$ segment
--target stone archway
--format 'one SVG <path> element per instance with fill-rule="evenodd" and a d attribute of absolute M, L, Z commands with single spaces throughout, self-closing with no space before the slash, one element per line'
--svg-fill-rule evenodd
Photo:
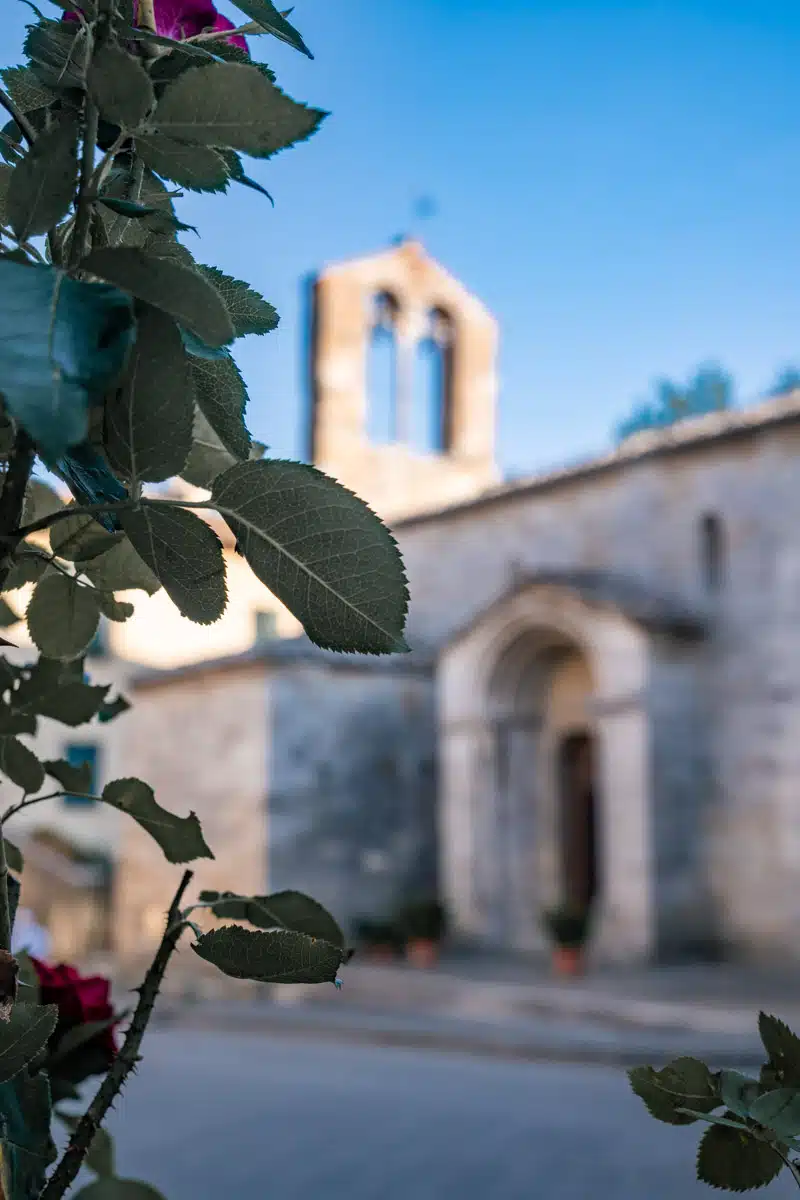
<path fill-rule="evenodd" d="M 594 951 L 599 958 L 636 960 L 649 957 L 655 946 L 654 879 L 651 838 L 650 727 L 646 704 L 650 641 L 644 629 L 613 606 L 588 602 L 573 587 L 528 583 L 497 603 L 444 651 L 439 669 L 441 874 L 457 932 L 470 940 L 509 950 L 544 950 L 540 910 L 565 898 L 568 871 L 577 869 L 578 850 L 565 852 L 563 756 L 581 745 L 591 747 L 592 833 L 584 823 L 583 857 L 592 838 L 595 875 Z"/>

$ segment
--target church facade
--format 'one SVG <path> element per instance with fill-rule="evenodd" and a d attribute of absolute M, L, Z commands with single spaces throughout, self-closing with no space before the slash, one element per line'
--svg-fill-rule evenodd
<path fill-rule="evenodd" d="M 544 950 L 541 913 L 555 903 L 593 904 L 592 954 L 600 961 L 643 961 L 691 954 L 796 957 L 800 866 L 800 397 L 791 394 L 745 412 L 715 414 L 633 437 L 602 459 L 514 483 L 502 483 L 496 467 L 497 329 L 488 311 L 414 242 L 326 270 L 310 285 L 310 458 L 373 505 L 394 529 L 407 565 L 411 595 L 407 656 L 383 660 L 322 653 L 287 624 L 274 640 L 140 672 L 132 680 L 135 704 L 114 750 L 113 775 L 133 773 L 151 782 L 165 807 L 198 811 L 216 858 L 198 865 L 199 885 L 253 892 L 297 886 L 314 894 L 345 923 L 382 916 L 405 895 L 439 891 L 457 942 L 531 954 Z M 124 826 L 118 847 L 116 941 L 123 959 L 146 955 L 159 931 L 175 875 L 137 827 Z M 392 425 L 381 443 L 370 436 L 370 356 L 377 342 L 390 345 Z M 428 447 L 413 444 L 414 362 L 423 343 L 432 384 Z"/>

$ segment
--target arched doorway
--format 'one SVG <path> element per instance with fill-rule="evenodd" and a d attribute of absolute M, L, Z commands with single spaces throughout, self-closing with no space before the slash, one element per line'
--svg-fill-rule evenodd
<path fill-rule="evenodd" d="M 597 902 L 600 885 L 600 860 L 598 799 L 595 772 L 596 755 L 593 734 L 588 730 L 579 730 L 563 736 L 558 747 L 558 799 L 562 895 L 563 902 L 571 908 L 590 912 Z"/>

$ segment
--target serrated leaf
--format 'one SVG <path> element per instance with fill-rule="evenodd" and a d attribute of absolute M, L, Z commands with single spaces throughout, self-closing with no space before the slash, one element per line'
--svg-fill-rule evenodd
<path fill-rule="evenodd" d="M 29 481 L 25 494 L 22 519 L 24 524 L 32 523 L 61 511 L 65 507 L 64 502 L 61 498 L 51 487 L 40 480 L 34 478 Z"/>
<path fill-rule="evenodd" d="M 697 1163 L 697 1176 L 700 1181 L 720 1189 L 739 1192 L 761 1188 L 773 1181 L 779 1175 L 784 1163 L 775 1150 L 764 1142 L 739 1131 L 715 1124 L 705 1132 L 700 1142 Z"/>
<path fill-rule="evenodd" d="M 110 595 L 102 594 L 99 599 L 102 614 L 108 619 L 118 623 L 122 623 L 130 619 L 134 614 L 135 609 L 132 603 L 125 601 L 121 601 Z"/>
<path fill-rule="evenodd" d="M 681 1057 L 659 1071 L 649 1066 L 637 1067 L 627 1073 L 633 1092 L 641 1098 L 653 1118 L 669 1124 L 682 1125 L 693 1123 L 698 1117 L 680 1110 L 690 1109 L 698 1113 L 709 1113 L 721 1103 L 718 1089 L 713 1077 L 707 1066 L 695 1059 Z"/>
<path fill-rule="evenodd" d="M 85 35 L 79 23 L 45 20 L 28 28 L 28 33 L 23 45 L 24 53 L 31 61 L 36 73 L 48 86 L 59 89 L 83 88 L 85 84 L 84 66 L 85 62 Z"/>
<path fill-rule="evenodd" d="M 175 215 L 172 201 L 163 182 L 146 168 L 139 180 L 130 171 L 118 168 L 111 172 L 98 199 L 103 206 L 102 217 L 109 245 L 143 245 L 152 232 L 139 217 L 132 217 L 113 207 L 120 204 L 134 204 L 163 213 L 164 220 L 173 220 Z"/>
<path fill-rule="evenodd" d="M 226 450 L 237 460 L 247 460 L 250 450 L 250 436 L 245 424 L 244 416 L 248 398 L 244 381 L 234 361 L 229 357 L 212 360 L 192 356 L 189 360 L 189 371 L 198 407 Z M 188 456 L 188 450 L 181 465 L 182 470 Z"/>
<path fill-rule="evenodd" d="M 181 473 L 182 478 L 194 486 L 209 489 L 215 477 L 234 466 L 238 460 L 226 450 L 206 419 L 198 409 L 195 415 L 192 450 Z M 266 448 L 263 444 L 251 441 L 248 459 L 255 461 L 263 457 Z"/>
<path fill-rule="evenodd" d="M 30 67 L 19 66 L 0 69 L 0 75 L 6 88 L 18 111 L 25 114 L 50 105 L 56 97 L 56 93 L 44 84 Z"/>
<path fill-rule="evenodd" d="M 151 80 L 139 61 L 120 47 L 112 44 L 101 44 L 95 48 L 87 73 L 87 88 L 103 117 L 111 124 L 126 130 L 134 130 L 141 124 L 155 104 L 155 94 Z"/>
<path fill-rule="evenodd" d="M 759 1015 L 759 1031 L 763 1045 L 769 1057 L 769 1065 L 772 1069 L 778 1082 L 782 1085 L 800 1087 L 800 1038 L 780 1019 L 762 1012 Z"/>
<path fill-rule="evenodd" d="M 158 483 L 181 473 L 191 448 L 194 402 L 188 362 L 178 327 L 169 315 L 148 305 L 138 305 L 137 310 L 137 340 L 121 385 L 106 401 L 106 451 L 113 468 L 133 481 Z"/>
<path fill-rule="evenodd" d="M 115 1160 L 113 1140 L 108 1132 L 101 1126 L 94 1135 L 84 1162 L 85 1166 L 102 1178 L 107 1177 L 113 1177 L 115 1173 Z M 77 1129 L 81 1117 L 75 1114 L 68 1113 L 57 1109 L 56 1114 L 66 1128 L 73 1132 Z"/>
<path fill-rule="evenodd" d="M 205 192 L 221 192 L 226 190 L 229 180 L 228 168 L 222 156 L 212 147 L 187 144 L 160 134 L 151 133 L 146 135 L 139 134 L 136 139 L 136 149 L 143 162 L 157 175 L 176 183 L 190 191 Z"/>
<path fill-rule="evenodd" d="M 47 1076 L 43 1071 L 33 1075 L 21 1070 L 14 1078 L 0 1085 L 0 1114 L 2 1118 L 2 1189 L 7 1200 L 29 1200 L 40 1195 L 45 1183 L 47 1168 L 58 1155 L 50 1133 L 51 1117 L 51 1092 Z"/>
<path fill-rule="evenodd" d="M 96 588 L 104 591 L 115 592 L 134 590 L 142 590 L 151 595 L 156 593 L 161 586 L 157 578 L 135 550 L 129 539 L 127 537 L 102 554 L 89 561 L 82 562 L 80 566 L 81 572 L 89 578 Z"/>
<path fill-rule="evenodd" d="M 183 74 L 166 88 L 151 119 L 158 132 L 181 141 L 240 150 L 262 158 L 312 136 L 326 114 L 294 101 L 252 65 L 217 62 Z"/>
<path fill-rule="evenodd" d="M 13 1078 L 44 1050 L 50 1037 L 55 1029 L 58 1017 L 58 1008 L 54 1005 L 41 1006 L 36 1004 L 17 1002 L 12 1008 L 9 1018 L 0 1023 L 0 1084 L 4 1084 Z"/>
<path fill-rule="evenodd" d="M 95 1180 L 74 1195 L 73 1200 L 165 1200 L 163 1194 L 150 1184 L 138 1180 L 115 1177 L 106 1177 Z"/>
<path fill-rule="evenodd" d="M 214 480 L 211 501 L 232 529 L 241 550 L 257 577 L 287 606 L 302 623 L 309 638 L 323 648 L 378 655 L 406 649 L 403 634 L 408 598 L 404 566 L 393 537 L 367 505 L 337 482 L 312 467 L 279 459 L 236 465 Z"/>
<path fill-rule="evenodd" d="M 0 736 L 27 734 L 31 735 L 36 732 L 37 724 L 35 714 L 17 711 L 4 702 L 0 702 Z"/>
<path fill-rule="evenodd" d="M 724 1070 L 720 1074 L 720 1092 L 721 1098 L 727 1109 L 741 1117 L 748 1117 L 750 1113 L 750 1107 L 759 1094 L 759 1082 L 736 1071 Z"/>
<path fill-rule="evenodd" d="M 44 768 L 33 752 L 15 737 L 0 737 L 0 771 L 4 774 L 17 786 L 30 795 L 40 791 L 45 778 Z"/>
<path fill-rule="evenodd" d="M 34 642 L 45 656 L 62 661 L 76 659 L 84 653 L 95 636 L 100 614 L 97 597 L 92 589 L 77 584 L 73 578 L 58 573 L 45 577 L 37 584 L 26 613 L 28 628 Z"/>
<path fill-rule="evenodd" d="M 75 280 L 52 268 L 38 265 L 25 266 L 0 257 L 0 374 L 6 406 L 52 461 L 87 435 L 89 400 L 100 393 L 115 379 L 123 367 L 134 332 L 132 306 L 128 297 L 114 288 Z"/>
<path fill-rule="evenodd" d="M 120 695 L 103 706 L 98 715 L 100 723 L 107 723 L 115 719 L 130 709 L 131 705 L 124 697 Z"/>
<path fill-rule="evenodd" d="M 115 780 L 106 785 L 102 794 L 103 801 L 134 818 L 155 840 L 170 863 L 185 863 L 200 858 L 214 858 L 204 840 L 199 820 L 193 812 L 187 817 L 181 818 L 165 810 L 156 802 L 153 791 L 146 783 L 134 778 Z"/>
<path fill-rule="evenodd" d="M 300 933 L 325 941 L 343 950 L 345 945 L 345 937 L 334 917 L 319 903 L 306 894 L 291 890 L 286 890 L 269 895 L 248 897 L 228 892 L 221 893 L 209 891 L 200 892 L 200 900 L 211 904 L 213 914 L 222 919 L 244 920 L 261 929 L 281 928 Z"/>
<path fill-rule="evenodd" d="M 4 598 L 0 597 L 0 628 L 8 628 L 17 624 L 20 619 L 19 615 L 14 611 Z"/>
<path fill-rule="evenodd" d="M 197 233 L 197 227 L 181 222 L 172 214 L 157 206 L 145 205 L 129 200 L 107 196 L 100 196 L 97 201 L 117 215 L 132 220 L 139 221 L 142 225 L 144 242 L 150 230 L 160 233 L 190 231 Z"/>
<path fill-rule="evenodd" d="M 18 874 L 22 874 L 24 867 L 24 858 L 19 848 L 5 837 L 3 839 L 5 856 L 8 868 Z"/>
<path fill-rule="evenodd" d="M 227 601 L 225 566 L 221 542 L 209 525 L 189 511 L 173 505 L 168 506 L 145 500 L 138 511 L 127 511 L 119 517 L 131 543 L 160 582 L 182 615 L 198 624 L 210 624 L 222 617 Z"/>
<path fill-rule="evenodd" d="M 234 330 L 224 303 L 216 289 L 199 273 L 173 260 L 150 254 L 137 247 L 109 247 L 91 252 L 81 265 L 84 269 L 167 313 L 211 346 L 221 346 L 234 338 Z"/>
<path fill-rule="evenodd" d="M 48 558 L 43 554 L 34 550 L 23 544 L 24 548 L 15 554 L 12 564 L 3 586 L 4 591 L 15 591 L 39 580 L 47 570 L 50 564 Z"/>
<path fill-rule="evenodd" d="M 83 562 L 93 559 L 106 552 L 122 540 L 122 534 L 108 532 L 94 517 L 81 514 L 66 516 L 49 527 L 50 546 L 54 554 L 67 561 Z"/>
<path fill-rule="evenodd" d="M 314 58 L 298 31 L 292 26 L 270 0 L 234 0 L 235 5 L 250 18 L 276 37 L 294 47 L 309 58 Z"/>
<path fill-rule="evenodd" d="M 214 267 L 198 266 L 198 270 L 214 285 L 222 297 L 232 322 L 237 338 L 251 334 L 264 334 L 273 330 L 278 326 L 279 318 L 275 308 L 245 282 L 228 275 Z"/>
<path fill-rule="evenodd" d="M 754 1099 L 751 1105 L 750 1115 L 754 1121 L 770 1130 L 783 1140 L 797 1136 L 800 1132 L 800 1090 L 793 1088 L 780 1088 L 766 1093 Z"/>
<path fill-rule="evenodd" d="M 76 727 L 89 721 L 102 710 L 110 685 L 92 685 L 79 681 L 63 682 L 58 688 L 44 694 L 40 699 L 36 707 L 38 715 L 57 721 L 70 727 Z"/>
<path fill-rule="evenodd" d="M 64 791 L 70 794 L 84 795 L 89 793 L 92 781 L 92 769 L 90 763 L 83 763 L 77 766 L 65 760 L 48 760 L 43 763 L 46 772 L 60 784 Z"/>
<path fill-rule="evenodd" d="M 238 155 L 232 151 L 221 151 L 226 162 L 231 180 L 258 192 L 267 198 L 274 207 L 274 200 L 270 193 L 261 184 L 254 180 L 245 173 L 243 165 Z"/>
<path fill-rule="evenodd" d="M 291 931 L 262 932 L 233 925 L 204 934 L 192 946 L 194 952 L 230 977 L 270 983 L 318 983 L 335 981 L 343 957 L 341 949 L 322 940 Z"/>
<path fill-rule="evenodd" d="M 49 128 L 38 135 L 33 146 L 13 170 L 5 200 L 7 219 L 18 238 L 22 240 L 48 232 L 66 215 L 74 197 L 77 180 L 77 148 L 78 126 L 75 114 L 67 112 Z"/>

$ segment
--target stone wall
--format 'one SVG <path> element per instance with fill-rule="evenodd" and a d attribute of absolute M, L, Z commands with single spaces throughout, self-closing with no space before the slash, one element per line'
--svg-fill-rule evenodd
<path fill-rule="evenodd" d="M 432 683 L 429 673 L 367 664 L 360 669 L 343 660 L 341 664 L 299 665 L 272 672 L 270 680 L 271 739 L 267 833 L 269 849 L 269 890 L 292 888 L 306 891 L 326 905 L 346 928 L 360 917 L 379 918 L 411 892 L 433 890 L 436 880 L 435 826 L 434 727 Z"/>

